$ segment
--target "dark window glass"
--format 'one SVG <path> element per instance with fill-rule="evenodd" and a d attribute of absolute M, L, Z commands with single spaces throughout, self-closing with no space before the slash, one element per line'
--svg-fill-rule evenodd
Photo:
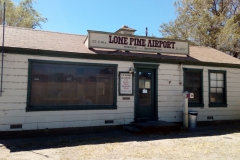
<path fill-rule="evenodd" d="M 185 79 L 184 87 L 184 91 L 188 91 L 189 92 L 194 93 L 194 98 L 189 98 L 188 101 L 190 103 L 198 103 L 198 104 L 202 103 L 202 72 L 200 71 L 192 71 L 188 70 L 190 71 L 185 71 L 185 75 L 184 79 Z"/>
<path fill-rule="evenodd" d="M 65 65 L 59 64 L 32 63 L 31 91 L 31 95 L 30 106 L 54 106 L 65 105 L 63 106 L 72 105 L 114 105 L 114 77 L 115 73 L 114 67 L 94 66 Z"/>
<path fill-rule="evenodd" d="M 152 72 L 148 72 L 144 71 L 145 72 L 139 72 L 139 94 L 138 92 L 139 96 L 139 104 L 137 105 L 142 106 L 151 106 L 152 104 L 152 89 L 151 85 L 152 81 L 152 76 L 153 76 Z"/>
<path fill-rule="evenodd" d="M 210 103 L 225 103 L 225 87 L 224 83 L 225 83 L 224 77 L 224 73 L 210 73 Z"/>

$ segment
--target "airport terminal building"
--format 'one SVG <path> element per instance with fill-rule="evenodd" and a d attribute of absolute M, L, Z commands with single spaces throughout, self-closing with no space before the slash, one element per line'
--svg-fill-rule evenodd
<path fill-rule="evenodd" d="M 115 32 L 89 31 L 87 36 L 53 32 L 6 26 L 5 31 L 5 40 L 3 66 L 2 96 L 0 98 L 0 131 L 38 130 L 43 129 L 82 127 L 121 125 L 129 124 L 134 121 L 151 120 L 161 120 L 169 122 L 183 122 L 183 91 L 188 91 L 194 93 L 194 98 L 188 100 L 189 111 L 198 111 L 198 121 L 240 120 L 240 60 L 212 48 L 197 46 L 190 46 L 187 41 L 140 36 L 134 35 L 135 29 L 124 26 Z"/>

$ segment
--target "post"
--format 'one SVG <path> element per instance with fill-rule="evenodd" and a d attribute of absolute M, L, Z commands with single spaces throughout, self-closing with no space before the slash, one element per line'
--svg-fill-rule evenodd
<path fill-rule="evenodd" d="M 185 128 L 188 128 L 188 98 L 184 98 L 184 109 L 183 113 L 184 115 L 183 120 L 183 124 Z"/>
<path fill-rule="evenodd" d="M 183 116 L 183 126 L 186 128 L 188 128 L 188 103 L 189 93 L 190 92 L 187 91 L 183 92 L 184 103 Z"/>

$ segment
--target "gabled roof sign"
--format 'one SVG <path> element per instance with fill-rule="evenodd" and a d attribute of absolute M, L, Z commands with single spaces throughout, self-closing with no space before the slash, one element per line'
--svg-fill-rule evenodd
<path fill-rule="evenodd" d="M 114 33 L 107 32 L 97 31 L 88 30 L 88 35 L 84 43 L 88 48 L 98 48 L 113 49 L 117 50 L 134 51 L 144 52 L 163 53 L 178 54 L 189 55 L 189 45 L 188 41 L 177 40 L 169 39 L 158 38 L 152 37 L 138 36 L 126 34 Z"/>

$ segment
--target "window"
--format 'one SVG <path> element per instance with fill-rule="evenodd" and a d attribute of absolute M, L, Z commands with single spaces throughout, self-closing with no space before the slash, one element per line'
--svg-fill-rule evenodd
<path fill-rule="evenodd" d="M 184 68 L 184 91 L 187 91 L 191 93 L 194 93 L 194 98 L 189 98 L 188 100 L 189 104 L 189 107 L 202 107 L 204 106 L 203 101 L 203 73 L 201 69 L 192 69 Z"/>
<path fill-rule="evenodd" d="M 226 72 L 224 71 L 217 71 L 209 70 L 209 107 L 225 107 L 227 106 L 226 101 Z"/>
<path fill-rule="evenodd" d="M 54 62 L 33 60 L 29 60 L 29 69 L 28 100 L 27 111 L 44 110 L 50 110 L 93 109 L 112 109 L 116 108 L 116 73 L 117 65 L 105 64 L 72 63 L 68 62 Z"/>

